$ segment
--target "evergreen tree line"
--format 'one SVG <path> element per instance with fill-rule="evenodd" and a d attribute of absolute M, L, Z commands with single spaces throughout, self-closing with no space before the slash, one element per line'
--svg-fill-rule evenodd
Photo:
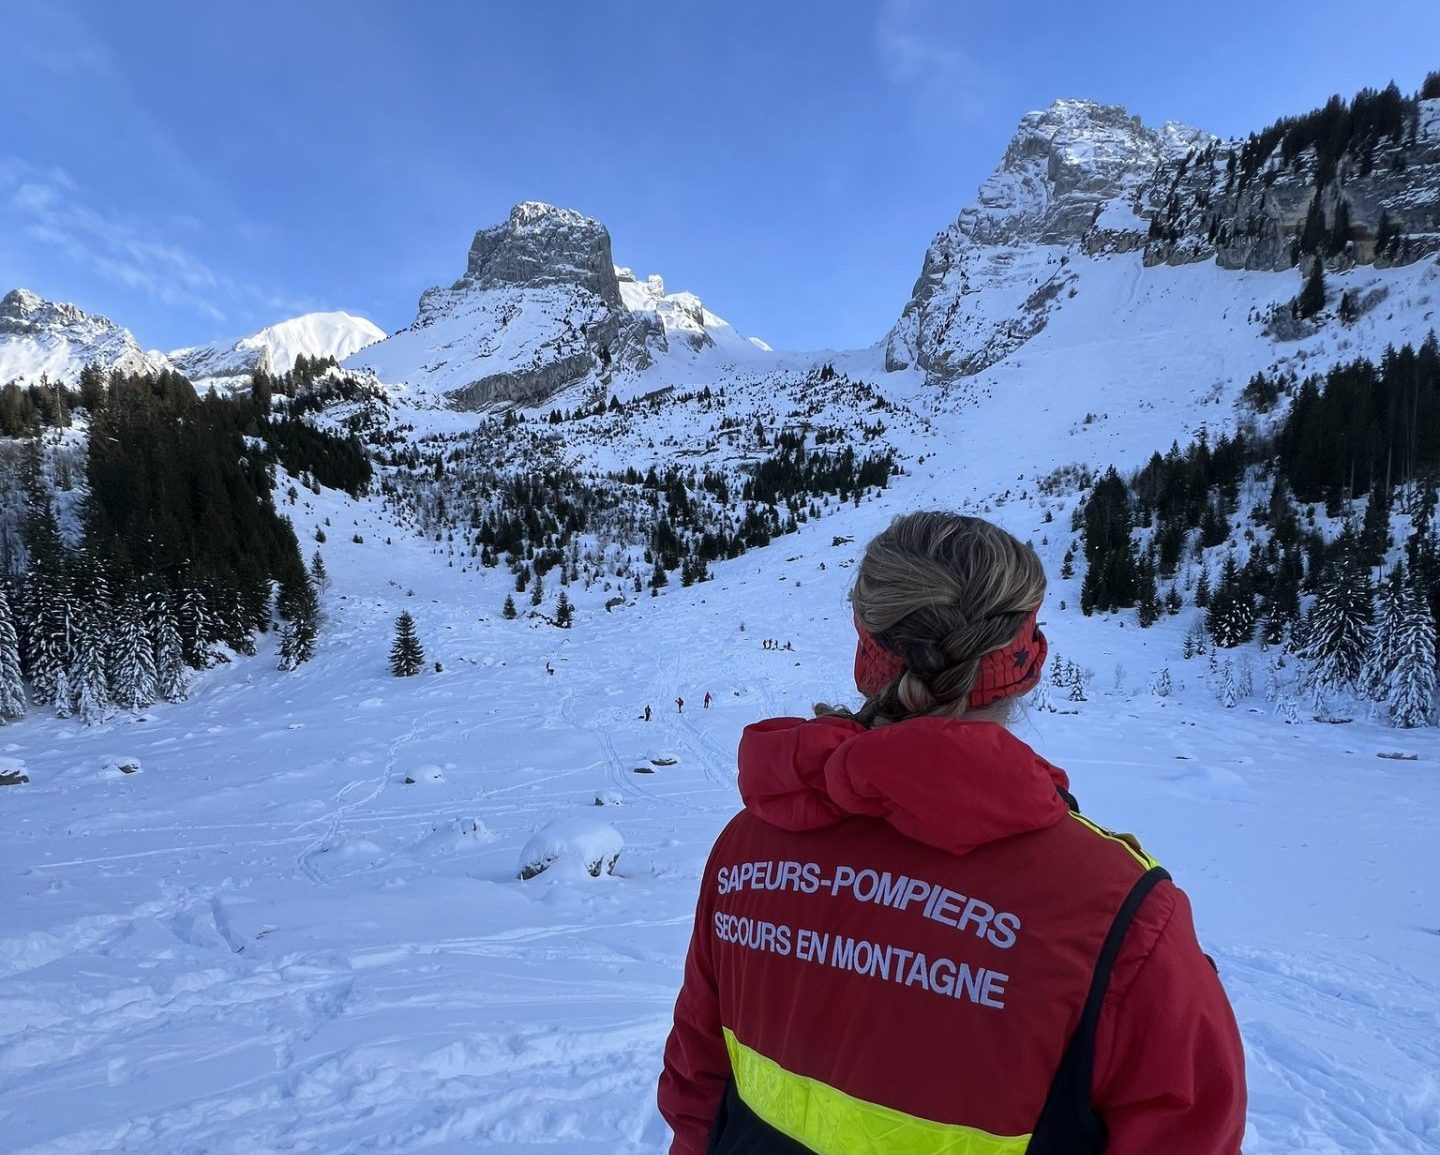
<path fill-rule="evenodd" d="M 91 410 L 86 453 L 87 490 L 70 543 L 61 532 L 38 438 L 30 441 L 19 481 L 25 504 L 15 571 L 6 576 L 8 633 L 14 634 L 14 663 L 0 655 L 0 668 L 18 670 L 37 705 L 96 720 L 113 705 L 138 709 L 160 697 L 183 697 L 187 671 L 210 664 L 221 644 L 241 653 L 255 652 L 254 633 L 268 630 L 277 611 L 282 622 L 281 665 L 290 668 L 312 656 L 318 622 L 318 600 L 291 525 L 275 510 L 267 451 L 244 437 L 255 417 L 252 399 L 197 398 L 188 381 L 176 374 L 105 378 L 107 401 Z M 5 694 L 11 707 L 24 696 L 12 686 Z"/>
<path fill-rule="evenodd" d="M 552 570 L 559 569 L 560 583 L 621 580 L 635 592 L 664 587 L 677 571 L 683 585 L 708 579 L 710 563 L 758 548 L 822 512 L 820 503 L 834 499 L 858 502 L 866 492 L 885 486 L 896 467 L 892 450 L 881 448 L 861 456 L 852 448 L 806 448 L 807 435 L 795 429 L 766 438 L 766 453 L 734 471 L 673 466 L 595 473 L 559 464 L 560 452 L 539 439 L 522 459 L 498 457 L 496 438 L 513 447 L 520 423 L 507 416 L 464 440 L 437 438 L 379 454 L 390 467 L 380 485 L 386 502 L 410 510 L 421 531 L 461 565 L 508 566 L 516 578 L 515 593 L 533 592 Z"/>
<path fill-rule="evenodd" d="M 1434 425 L 1440 390 L 1440 358 L 1433 335 L 1418 352 L 1388 350 L 1379 366 L 1361 360 L 1301 383 L 1257 375 L 1245 389 L 1245 400 L 1263 412 L 1284 392 L 1296 393 L 1291 409 L 1269 437 L 1240 432 L 1211 444 L 1203 431 L 1183 452 L 1176 443 L 1126 481 L 1112 468 L 1094 482 L 1071 523 L 1085 554 L 1080 607 L 1085 614 L 1134 607 L 1142 629 L 1185 606 L 1178 573 L 1187 558 L 1199 559 L 1199 578 L 1185 586 L 1191 603 L 1204 611 L 1206 632 L 1218 648 L 1231 648 L 1258 639 L 1266 646 L 1286 646 L 1307 662 L 1306 685 L 1320 697 L 1341 690 L 1380 700 L 1396 725 L 1420 725 L 1432 717 L 1437 621 L 1440 617 L 1440 533 L 1435 518 L 1440 467 L 1440 432 Z M 1409 516 L 1404 555 L 1376 585 L 1391 554 L 1393 512 Z M 1301 504 L 1321 501 L 1331 517 L 1346 517 L 1342 529 L 1330 541 Z M 1251 503 L 1248 527 L 1238 520 L 1242 485 L 1262 493 L 1269 483 L 1268 499 Z M 1229 545 L 1213 583 L 1205 551 Z M 1061 576 L 1073 576 L 1074 548 L 1066 556 Z M 1349 513 L 1361 496 L 1367 498 L 1360 518 Z M 1242 564 L 1237 538 L 1251 543 Z"/>
<path fill-rule="evenodd" d="M 1348 152 L 1362 157 L 1361 173 L 1369 171 L 1362 159 L 1384 141 L 1399 143 L 1414 133 L 1418 122 L 1418 103 L 1424 92 L 1405 98 L 1394 81 L 1381 90 L 1366 87 L 1347 102 L 1336 93 L 1320 108 L 1303 115 L 1281 118 L 1260 132 L 1250 134 L 1240 151 L 1238 181 L 1242 189 L 1278 149 L 1282 163 L 1292 164 L 1308 149 L 1313 148 L 1317 156 L 1316 188 L 1322 187 L 1333 179 L 1340 159 Z M 1433 85 L 1434 72 L 1425 81 L 1427 86 Z"/>

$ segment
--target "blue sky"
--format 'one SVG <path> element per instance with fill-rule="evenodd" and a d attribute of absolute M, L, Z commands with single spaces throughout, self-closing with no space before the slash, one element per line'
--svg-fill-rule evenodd
<path fill-rule="evenodd" d="M 906 301 L 930 237 L 954 218 L 999 159 L 1021 114 L 1067 95 L 1123 104 L 1152 124 L 1174 118 L 1230 136 L 1392 78 L 1408 93 L 1440 62 L 1440 5 L 1433 0 L 1389 0 L 1379 7 L 1320 0 L 1173 5 L 927 0 L 775 0 L 709 4 L 528 0 L 522 3 L 349 0 L 1 3 L 0 291 L 18 285 L 110 315 L 156 349 L 239 335 L 309 309 L 346 308 L 390 330 L 410 323 L 420 291 L 459 276 L 474 229 L 503 220 L 513 202 L 537 198 L 581 209 L 609 226 L 617 262 L 695 293 L 739 328 L 785 348 L 856 347 L 879 339 Z"/>

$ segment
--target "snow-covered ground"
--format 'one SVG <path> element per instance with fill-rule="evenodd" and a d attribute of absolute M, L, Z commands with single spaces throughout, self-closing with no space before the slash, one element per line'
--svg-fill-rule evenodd
<path fill-rule="evenodd" d="M 835 356 L 836 368 L 880 385 L 900 406 L 877 414 L 908 470 L 879 499 L 837 509 L 766 548 L 714 566 L 715 580 L 604 611 L 608 591 L 573 589 L 575 628 L 500 619 L 510 574 L 447 565 L 446 544 L 418 540 L 387 520 L 380 501 L 304 492 L 290 512 L 306 552 L 325 525 L 326 620 L 316 660 L 288 676 L 275 672 L 273 647 L 200 676 L 190 701 L 92 727 L 33 717 L 0 732 L 0 771 L 19 765 L 31 781 L 0 789 L 0 1149 L 27 1155 L 393 1151 L 661 1152 L 668 1139 L 652 1098 L 702 867 L 713 837 L 735 808 L 734 747 L 746 722 L 853 696 L 847 587 L 862 543 L 900 510 L 948 505 L 986 513 L 1036 544 L 1052 576 L 1044 619 L 1055 655 L 1094 670 L 1089 701 L 1024 712 L 1017 732 L 1069 772 L 1088 815 L 1138 834 L 1192 896 L 1203 944 L 1217 958 L 1249 1049 L 1252 1155 L 1425 1152 L 1440 1149 L 1440 891 L 1434 815 L 1440 810 L 1440 730 L 1396 731 L 1373 722 L 1285 724 L 1265 696 L 1268 655 L 1249 649 L 1255 695 L 1225 710 L 1207 687 L 1205 660 L 1179 658 L 1195 610 L 1141 632 L 1131 616 L 1085 619 L 1076 612 L 1078 581 L 1057 578 L 1075 495 L 1041 494 L 1036 479 L 1070 462 L 1131 467 L 1202 426 L 1233 427 L 1235 395 L 1253 371 L 1283 363 L 1303 372 L 1426 333 L 1440 274 L 1434 264 L 1332 278 L 1331 292 L 1383 283 L 1391 296 L 1353 325 L 1277 346 L 1251 315 L 1295 293 L 1297 275 L 1223 273 L 1209 265 L 1145 270 L 1133 255 L 1073 261 L 1077 295 L 1060 297 L 1044 329 L 999 365 L 934 397 L 912 373 L 878 379 L 880 348 Z M 591 466 L 671 460 L 709 438 L 708 417 L 678 401 L 626 415 L 620 440 L 587 444 L 592 425 L 564 426 Z M 410 610 L 436 671 L 398 681 L 385 668 L 392 621 Z M 522 882 L 515 873 L 560 840 L 608 858 L 616 836 L 625 843 L 613 871 L 552 870 Z M 752 366 L 732 374 L 726 400 L 747 423 L 790 395 Z M 399 414 L 420 432 L 463 429 L 478 416 L 417 408 L 409 390 L 395 390 Z M 673 364 L 636 379 L 624 395 L 713 381 L 674 374 Z M 1178 688 L 1160 699 L 1148 687 L 1163 666 Z M 805 359 L 774 358 L 789 373 Z"/>
<path fill-rule="evenodd" d="M 0 752 L 32 780 L 0 792 L 6 838 L 0 848 L 0 1133 L 8 1153 L 454 1151 L 661 1152 L 668 1138 L 652 1097 L 704 857 L 735 804 L 733 749 L 746 722 L 852 696 L 846 589 L 860 545 L 896 511 L 960 496 L 961 463 L 901 479 L 882 499 L 839 512 L 715 570 L 716 580 L 607 612 L 583 597 L 573 631 L 499 618 L 506 573 L 467 573 L 438 564 L 428 544 L 386 535 L 374 502 L 355 508 L 328 493 L 297 510 L 301 539 L 329 515 L 327 622 L 318 659 L 287 677 L 275 674 L 271 651 L 202 675 L 191 701 L 93 728 L 33 718 L 0 733 Z M 1284 726 L 1260 695 L 1224 711 L 1203 688 L 1204 662 L 1177 660 L 1187 616 L 1147 631 L 1057 610 L 1074 584 L 1055 580 L 1046 616 L 1055 651 L 1096 671 L 1089 702 L 1022 716 L 1017 731 L 1070 772 L 1087 814 L 1139 835 L 1192 896 L 1204 945 L 1217 958 L 1247 1042 L 1252 1087 L 1250 1153 L 1431 1152 L 1440 1144 L 1440 937 L 1433 816 L 1440 807 L 1440 735 L 1369 724 Z M 614 874 L 515 877 L 531 835 L 557 818 L 611 824 L 625 840 Z M 399 681 L 385 671 L 391 621 L 408 608 L 439 672 Z M 1065 539 L 1032 502 L 1010 501 L 994 515 L 1053 557 Z M 1144 688 L 1163 663 L 1184 689 L 1162 701 Z M 981 486 L 1001 481 L 998 454 Z"/>

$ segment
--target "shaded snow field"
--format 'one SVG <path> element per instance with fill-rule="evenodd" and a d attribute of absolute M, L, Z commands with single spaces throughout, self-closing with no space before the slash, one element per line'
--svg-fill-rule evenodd
<path fill-rule="evenodd" d="M 1294 279 L 1156 270 L 1117 260 L 1096 269 L 1043 335 L 965 390 L 992 396 L 903 447 L 911 471 L 878 500 L 842 510 L 716 570 L 716 580 L 604 613 L 602 590 L 577 591 L 574 630 L 500 620 L 508 573 L 463 573 L 381 518 L 377 502 L 307 495 L 290 511 L 307 553 L 318 521 L 328 515 L 326 620 L 316 661 L 287 676 L 275 672 L 273 649 L 200 676 L 191 700 L 92 728 L 35 717 L 0 731 L 0 766 L 29 774 L 29 784 L 0 789 L 0 1148 L 11 1155 L 417 1151 L 662 1152 L 669 1136 L 652 1100 L 701 872 L 713 838 L 735 808 L 734 747 L 746 722 L 853 697 L 847 588 L 860 546 L 896 512 L 1021 490 L 991 515 L 1041 550 L 1053 579 L 1043 618 L 1055 653 L 1095 671 L 1089 702 L 1021 715 L 1016 732 L 1069 772 L 1087 815 L 1138 835 L 1192 897 L 1202 942 L 1218 962 L 1246 1040 L 1252 1092 L 1247 1155 L 1433 1152 L 1440 1148 L 1440 857 L 1440 731 L 1397 732 L 1373 723 L 1284 725 L 1260 696 L 1225 711 L 1204 688 L 1204 662 L 1178 658 L 1194 610 L 1147 630 L 1075 613 L 1079 582 L 1056 579 L 1072 502 L 1037 505 L 1032 478 L 1068 461 L 1135 463 L 1206 421 L 1223 424 L 1234 389 L 1276 354 L 1247 324 L 1236 286 L 1253 286 L 1256 305 L 1294 291 Z M 572 870 L 515 878 L 530 839 L 555 822 L 574 844 L 611 825 L 624 845 L 613 874 Z M 392 621 L 407 608 L 439 672 L 397 681 L 385 670 Z M 1158 700 L 1145 687 L 1166 664 L 1178 690 Z M 1129 325 L 1123 370 L 1104 336 Z M 1363 323 L 1400 332 L 1400 320 L 1378 313 Z M 1251 649 L 1256 689 L 1264 694 L 1263 656 Z M 840 362 L 848 372 L 874 369 L 858 353 Z M 1227 293 L 1229 316 L 1200 298 Z M 1025 383 L 1054 382 L 1038 399 Z"/>

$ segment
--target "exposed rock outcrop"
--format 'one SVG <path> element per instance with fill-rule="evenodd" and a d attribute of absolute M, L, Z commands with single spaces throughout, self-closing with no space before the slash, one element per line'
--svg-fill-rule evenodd
<path fill-rule="evenodd" d="M 48 301 L 27 290 L 15 288 L 0 299 L 0 382 L 37 380 L 41 377 L 73 385 L 83 367 L 93 363 L 104 369 L 119 368 L 126 371 L 149 372 L 165 365 L 159 354 L 146 354 L 141 350 L 130 332 L 106 317 L 87 313 L 73 304 Z"/>
<path fill-rule="evenodd" d="M 1356 143 L 1331 157 L 1280 126 L 1245 141 L 1227 141 L 1176 123 L 1152 130 L 1121 108 L 1067 99 L 1024 117 L 999 167 L 983 184 L 975 201 L 930 244 L 911 298 L 886 340 L 886 365 L 893 370 L 917 365 L 934 382 L 980 373 L 1039 333 L 1076 287 L 1068 264 L 1076 257 L 1143 251 L 1143 263 L 1179 265 L 1214 259 L 1221 268 L 1280 271 L 1316 255 L 1339 270 L 1358 263 L 1405 264 L 1440 250 L 1440 100 L 1406 101 L 1386 93 L 1368 98 L 1388 108 L 1394 126 L 1366 136 L 1360 115 L 1344 122 Z"/>

